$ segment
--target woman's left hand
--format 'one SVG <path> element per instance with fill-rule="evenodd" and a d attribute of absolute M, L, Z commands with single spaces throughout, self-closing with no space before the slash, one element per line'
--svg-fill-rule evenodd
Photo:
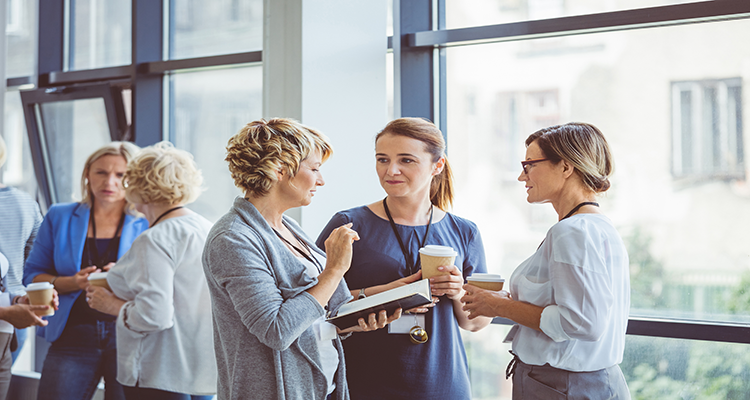
<path fill-rule="evenodd" d="M 101 287 L 90 285 L 86 291 L 86 299 L 88 304 L 91 308 L 107 314 L 117 316 L 122 306 L 125 302 L 114 295 L 113 293 L 106 289 Z"/>
<path fill-rule="evenodd" d="M 338 334 L 345 334 L 351 332 L 363 332 L 372 331 L 383 328 L 388 324 L 400 318 L 402 314 L 401 308 L 398 308 L 389 318 L 385 310 L 381 310 L 378 314 L 372 313 L 369 315 L 367 321 L 363 318 L 359 318 L 358 322 L 358 326 L 351 327 L 343 330 L 338 330 Z"/>
<path fill-rule="evenodd" d="M 494 291 L 482 289 L 467 283 L 464 287 L 467 293 L 460 299 L 464 303 L 463 310 L 469 312 L 469 319 L 473 319 L 480 316 L 490 317 L 492 318 L 502 316 L 499 310 L 502 307 L 503 301 L 512 300 L 509 292 L 505 291 Z"/>
<path fill-rule="evenodd" d="M 460 270 L 455 266 L 439 266 L 437 270 L 442 272 L 446 271 L 450 273 L 450 275 L 438 275 L 430 278 L 430 282 L 431 292 L 433 296 L 439 296 L 446 295 L 451 300 L 458 300 L 463 296 L 464 292 L 462 288 L 464 284 L 463 276 Z"/>

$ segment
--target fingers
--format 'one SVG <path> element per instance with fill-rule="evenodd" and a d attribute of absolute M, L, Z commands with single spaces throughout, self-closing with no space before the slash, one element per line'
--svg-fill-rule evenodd
<path fill-rule="evenodd" d="M 108 271 L 116 264 L 113 262 L 111 262 L 109 263 L 103 267 L 102 268 L 103 271 Z"/>

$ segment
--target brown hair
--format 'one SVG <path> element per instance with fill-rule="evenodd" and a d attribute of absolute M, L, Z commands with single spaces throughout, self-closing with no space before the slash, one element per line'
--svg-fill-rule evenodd
<path fill-rule="evenodd" d="M 229 164 L 229 169 L 234 182 L 237 187 L 256 196 L 266 195 L 278 178 L 276 172 L 283 168 L 292 178 L 298 172 L 300 164 L 305 159 L 315 150 L 320 151 L 322 160 L 326 161 L 332 153 L 333 149 L 328 140 L 323 134 L 292 119 L 280 118 L 274 118 L 267 121 L 262 119 L 249 123 L 240 130 L 236 135 L 229 139 L 226 160 Z"/>
<path fill-rule="evenodd" d="M 451 169 L 445 154 L 446 143 L 442 133 L 433 123 L 428 120 L 420 118 L 399 118 L 388 123 L 385 128 L 376 135 L 375 142 L 383 136 L 387 134 L 407 137 L 421 141 L 425 144 L 425 150 L 432 155 L 432 162 L 438 162 L 442 156 L 445 158 L 445 162 L 444 167 L 440 174 L 433 177 L 430 190 L 430 200 L 432 204 L 445 211 L 452 206 L 453 198 L 453 179 Z"/>
<path fill-rule="evenodd" d="M 611 185 L 609 179 L 614 170 L 613 159 L 607 142 L 600 130 L 591 124 L 573 122 L 562 125 L 557 125 L 542 129 L 530 135 L 525 141 L 527 148 L 532 142 L 537 142 L 545 157 L 555 164 L 559 163 L 563 159 L 573 165 L 585 185 L 594 192 L 603 192 L 609 189 Z"/>

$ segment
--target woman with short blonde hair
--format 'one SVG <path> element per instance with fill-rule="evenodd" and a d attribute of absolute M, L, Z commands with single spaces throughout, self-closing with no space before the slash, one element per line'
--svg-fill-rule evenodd
<path fill-rule="evenodd" d="M 170 142 L 160 142 L 138 152 L 128 165 L 124 178 L 126 185 L 126 198 L 149 220 L 149 228 L 134 241 L 132 247 L 109 272 L 106 278 L 111 290 L 91 285 L 87 292 L 88 305 L 100 311 L 117 317 L 118 353 L 118 381 L 123 385 L 126 399 L 194 399 L 215 394 L 217 372 L 212 344 L 212 324 L 210 298 L 201 262 L 201 255 L 211 222 L 184 207 L 196 199 L 201 191 L 202 177 L 190 153 L 173 147 Z"/>
<path fill-rule="evenodd" d="M 387 318 L 384 311 L 359 320 L 356 327 L 339 330 L 324 319 L 352 298 L 342 276 L 350 266 L 352 242 L 359 237 L 348 225 L 338 226 L 325 242 L 329 250 L 327 256 L 309 239 L 296 222 L 283 213 L 289 209 L 310 204 L 317 188 L 324 184 L 320 168 L 333 151 L 328 140 L 317 131 L 290 119 L 276 118 L 250 122 L 228 141 L 226 161 L 235 184 L 245 192 L 244 197 L 238 197 L 230 211 L 217 222 L 209 235 L 203 255 L 203 263 L 214 307 L 214 338 L 219 374 L 218 394 L 221 399 L 349 399 L 340 334 L 381 328 L 401 314 Z"/>

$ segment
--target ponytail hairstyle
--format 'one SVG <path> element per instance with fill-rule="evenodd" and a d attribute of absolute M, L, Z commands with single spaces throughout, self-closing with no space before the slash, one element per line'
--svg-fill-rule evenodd
<path fill-rule="evenodd" d="M 613 158 L 608 144 L 601 131 L 591 124 L 571 122 L 563 125 L 557 125 L 542 129 L 530 135 L 525 142 L 527 147 L 535 141 L 545 156 L 555 165 L 563 159 L 572 165 L 586 187 L 596 193 L 606 192 L 611 186 L 609 179 L 614 170 Z"/>
<path fill-rule="evenodd" d="M 388 135 L 403 136 L 418 140 L 425 144 L 425 150 L 432 155 L 432 162 L 435 163 L 439 161 L 442 156 L 445 160 L 444 167 L 440 174 L 433 176 L 430 189 L 430 200 L 433 205 L 445 211 L 452 206 L 453 198 L 453 177 L 449 163 L 445 154 L 446 145 L 442 132 L 433 123 L 428 120 L 420 118 L 399 118 L 388 123 L 385 128 L 376 135 L 376 143 L 383 136 Z"/>

